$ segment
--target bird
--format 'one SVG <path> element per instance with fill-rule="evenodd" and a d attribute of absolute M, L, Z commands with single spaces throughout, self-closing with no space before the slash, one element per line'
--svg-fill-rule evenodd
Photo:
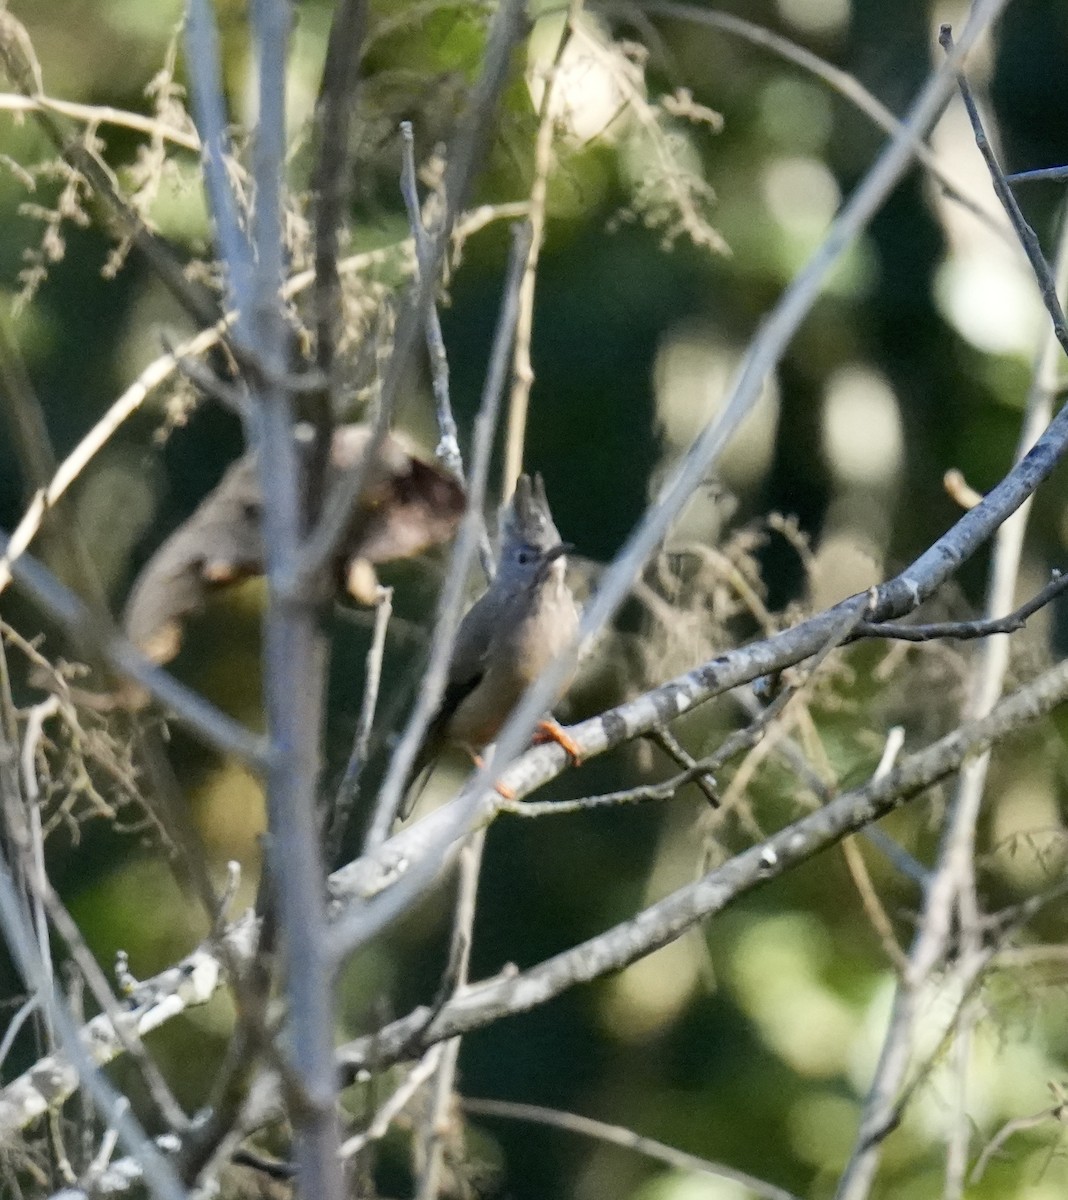
<path fill-rule="evenodd" d="M 578 608 L 566 578 L 566 553 L 574 547 L 562 541 L 551 514 L 541 474 L 521 474 L 503 521 L 499 565 L 486 591 L 466 613 L 458 628 L 442 700 L 415 760 L 410 778 L 417 781 L 448 744 L 465 749 L 477 765 L 481 765 L 480 752 L 492 743 L 527 688 L 575 638 L 579 620 Z M 544 720 L 539 724 L 537 740 L 560 742 L 576 764 L 581 758 L 578 747 L 554 720 Z M 571 683 L 570 677 L 562 682 L 557 699 Z"/>

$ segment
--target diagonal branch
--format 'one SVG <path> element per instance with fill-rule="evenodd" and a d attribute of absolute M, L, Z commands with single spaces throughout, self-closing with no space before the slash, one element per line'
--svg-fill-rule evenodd
<path fill-rule="evenodd" d="M 1033 725 L 1068 699 L 1068 662 L 1063 662 L 1000 702 L 987 717 L 967 723 L 925 749 L 901 759 L 892 771 L 877 774 L 868 784 L 840 795 L 823 808 L 804 817 L 621 924 L 522 973 L 511 972 L 465 990 L 435 1012 L 423 1007 L 340 1050 L 340 1062 L 349 1074 L 417 1056 L 427 1046 L 484 1027 L 501 1018 L 537 1007 L 570 988 L 616 970 L 659 948 L 744 895 L 897 808 L 955 772 L 971 756 Z M 139 986 L 129 1018 L 142 1035 L 193 1004 L 206 1002 L 220 981 L 220 964 L 209 948 L 203 947 L 177 967 Z M 78 1082 L 63 1056 L 40 1063 L 0 1093 L 0 1140 L 22 1127 L 52 1104 L 62 1103 Z M 121 1044 L 103 1015 L 85 1027 L 97 1062 L 108 1062 L 121 1053 Z M 241 956 L 252 954 L 256 926 L 248 917 L 229 936 L 232 949 Z M 278 1084 L 265 1088 L 249 1121 L 261 1120 L 279 1104 Z M 550 748 L 541 746 L 525 757 L 544 757 Z M 39 1080 L 54 1080 L 49 1092 L 41 1092 Z M 340 885 L 344 870 L 331 878 Z"/>
<path fill-rule="evenodd" d="M 936 783 L 954 774 L 973 755 L 1038 721 L 1068 700 L 1068 662 L 1062 662 L 999 703 L 988 716 L 965 724 L 923 750 L 902 759 L 893 770 L 862 787 L 850 790 L 815 812 L 804 817 L 622 923 L 517 975 L 512 971 L 469 989 L 447 1004 L 427 1026 L 424 1008 L 340 1049 L 341 1060 L 348 1073 L 389 1063 L 398 1055 L 417 1054 L 431 1044 L 537 1007 L 572 987 L 615 971 L 669 943 L 694 925 L 724 910 L 729 904 L 903 805 Z"/>
<path fill-rule="evenodd" d="M 462 1108 L 469 1114 L 530 1122 L 580 1135 L 633 1151 L 678 1170 L 703 1174 L 737 1183 L 760 1200 L 798 1200 L 794 1194 L 744 1172 L 679 1150 L 658 1140 L 640 1135 L 627 1128 L 576 1114 L 538 1105 L 480 1098 L 461 1097 Z"/>
<path fill-rule="evenodd" d="M 899 1095 L 912 1059 L 915 1034 L 925 984 L 943 960 L 951 943 L 964 964 L 980 962 L 984 950 L 974 879 L 975 836 L 990 754 L 972 756 L 963 769 L 948 811 L 935 869 L 927 886 L 918 928 L 909 951 L 907 967 L 898 980 L 891 1016 L 850 1157 L 838 1185 L 839 1200 L 863 1200 L 870 1192 L 882 1155 L 882 1143 L 899 1120 Z M 1010 607 L 1019 568 L 1030 502 L 1026 501 L 999 529 L 992 558 L 986 607 L 991 625 Z M 1060 352 L 1053 328 L 1048 330 L 1038 353 L 1016 454 L 1025 453 L 1051 414 Z M 1008 665 L 1009 639 L 1001 635 L 985 642 L 971 669 L 965 717 L 985 717 L 1000 696 Z M 947 1194 L 961 1194 L 970 1124 L 961 1110 L 947 1156 Z M 1068 235 L 1061 238 L 1058 269 L 1060 287 L 1068 285 Z M 965 1073 L 967 1036 L 958 1041 L 960 1077 Z M 968 1004 L 964 1016 L 966 1031 L 975 1008 Z M 1057 578 L 1044 592 L 1061 583 Z"/>
<path fill-rule="evenodd" d="M 909 116 L 834 221 L 822 244 L 787 288 L 750 347 L 719 417 L 705 428 L 676 468 L 658 497 L 605 574 L 582 619 L 575 643 L 557 658 L 527 692 L 500 733 L 492 761 L 449 808 L 427 857 L 410 866 L 404 879 L 338 925 L 334 938 L 336 952 L 342 957 L 363 945 L 417 901 L 442 868 L 451 862 L 468 833 L 486 818 L 488 789 L 522 748 L 578 659 L 580 647 L 588 645 L 623 603 L 638 575 L 757 400 L 765 380 L 816 301 L 823 284 L 840 255 L 874 215 L 911 163 L 914 143 L 940 115 L 953 86 L 952 74 L 964 53 L 1001 10 L 1006 0 L 976 0 L 960 41 L 949 58 L 932 75 L 913 104 Z M 881 589 L 868 617 L 880 620 L 912 610 L 925 595 L 910 574 Z M 792 633 L 806 645 L 799 658 L 817 651 L 846 613 L 840 605 L 820 619 L 781 636 L 788 641 Z M 919 560 L 934 589 L 960 564 L 939 554 L 937 563 Z M 991 513 L 980 505 L 960 522 L 973 537 Z M 691 697 L 668 693 L 668 703 L 678 699 L 681 706 L 663 716 L 670 720 L 693 705 Z M 594 735 L 593 753 L 603 750 L 608 742 Z M 646 732 L 660 716 L 654 713 L 650 721 L 631 733 Z M 1056 461 L 1054 453 L 1039 474 L 1044 478 Z M 865 598 L 855 598 L 846 605 L 863 607 Z M 1014 508 L 1037 486 L 1022 491 Z"/>
<path fill-rule="evenodd" d="M 1043 254 L 1037 235 L 1024 217 L 990 144 L 969 85 L 962 69 L 956 68 L 956 79 L 973 131 L 977 146 L 989 171 L 994 191 L 1002 205 L 1036 278 L 1043 303 L 1051 319 L 1056 337 L 1063 350 L 1068 354 L 1068 326 L 1058 295 L 1053 273 Z M 954 48 L 951 26 L 942 25 L 938 40 L 948 55 Z"/>
<path fill-rule="evenodd" d="M 6 563 L 18 587 L 36 603 L 74 639 L 90 642 L 95 651 L 119 673 L 142 687 L 159 701 L 177 721 L 189 727 L 207 743 L 226 753 L 233 754 L 253 766 L 262 769 L 268 760 L 264 741 L 148 659 L 108 623 L 104 624 L 80 599 L 31 556 L 23 554 L 13 560 L 9 556 L 10 538 L 0 530 L 0 564 Z"/>

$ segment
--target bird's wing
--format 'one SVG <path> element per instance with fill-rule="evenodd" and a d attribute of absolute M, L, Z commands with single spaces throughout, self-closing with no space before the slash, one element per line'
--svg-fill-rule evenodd
<path fill-rule="evenodd" d="M 428 726 L 426 734 L 413 764 L 405 790 L 408 794 L 408 800 L 401 813 L 401 817 L 407 817 L 426 779 L 420 778 L 442 749 L 443 738 L 450 719 L 462 702 L 478 685 L 484 674 L 496 623 L 487 614 L 484 595 L 465 615 L 458 628 L 445 689 L 438 710 Z"/>
<path fill-rule="evenodd" d="M 500 612 L 490 611 L 501 607 L 499 597 L 492 600 L 488 591 L 466 613 L 458 628 L 449 667 L 447 691 L 454 686 L 465 687 L 465 695 L 470 689 L 472 679 L 476 682 L 484 673 L 493 638 L 500 625 Z"/>
<path fill-rule="evenodd" d="M 493 638 L 499 626 L 500 612 L 490 612 L 486 594 L 480 598 L 465 615 L 458 629 L 449 668 L 448 678 L 439 709 L 431 724 L 427 740 L 429 742 L 442 733 L 452 715 L 483 678 L 490 655 Z M 499 600 L 494 600 L 493 607 L 499 609 Z"/>

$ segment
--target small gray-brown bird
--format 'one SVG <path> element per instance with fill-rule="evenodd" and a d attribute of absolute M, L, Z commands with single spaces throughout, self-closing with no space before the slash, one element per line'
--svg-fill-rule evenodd
<path fill-rule="evenodd" d="M 541 475 L 530 476 L 521 475 L 503 525 L 499 566 L 490 586 L 464 616 L 458 629 L 444 696 L 415 762 L 412 776 L 415 780 L 448 744 L 461 746 L 479 763 L 479 752 L 492 743 L 525 690 L 573 639 L 578 625 L 578 611 L 566 578 L 566 552 L 571 548 L 561 540 L 549 508 Z M 577 762 L 579 750 L 554 721 L 543 721 L 539 729 L 542 739 L 558 740 Z"/>

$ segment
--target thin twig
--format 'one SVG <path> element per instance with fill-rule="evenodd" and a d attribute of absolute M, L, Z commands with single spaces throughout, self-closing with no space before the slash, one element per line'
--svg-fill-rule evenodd
<path fill-rule="evenodd" d="M 1017 1118 L 1006 1122 L 984 1148 L 978 1158 L 970 1176 L 970 1181 L 973 1185 L 979 1183 L 991 1160 L 999 1151 L 1008 1139 L 1018 1133 L 1037 1128 L 1052 1121 L 1064 1123 L 1068 1105 L 1062 1086 L 1054 1084 L 1050 1086 L 1056 1098 L 1054 1105 L 1030 1116 Z"/>
<path fill-rule="evenodd" d="M 554 91 L 561 59 L 572 35 L 573 23 L 581 11 L 582 0 L 570 0 L 551 64 L 545 72 L 534 151 L 534 172 L 529 197 L 531 237 L 520 288 L 513 359 L 513 375 L 506 426 L 502 489 L 502 500 L 507 501 L 511 496 L 523 466 L 523 454 L 530 393 L 534 378 L 531 354 L 534 303 L 538 262 L 545 235 L 547 194 L 556 119 L 553 108 Z"/>
<path fill-rule="evenodd" d="M 432 298 L 427 306 L 425 332 L 427 351 L 430 362 L 432 388 L 435 402 L 439 439 L 435 455 L 463 483 L 464 467 L 451 405 L 448 362 L 437 306 Z M 415 159 L 413 126 L 410 121 L 402 121 L 400 127 L 402 152 L 401 191 L 415 245 L 417 270 L 419 277 L 428 269 L 432 246 L 423 219 L 422 207 L 418 194 L 418 183 Z"/>
<path fill-rule="evenodd" d="M 1009 634 L 1023 628 L 1029 618 L 1049 604 L 1068 589 L 1068 574 L 1055 571 L 1049 584 L 1028 601 L 1004 616 L 969 621 L 906 625 L 895 623 L 877 623 L 859 622 L 853 634 L 854 638 L 884 638 L 917 643 L 935 640 L 967 640 L 982 639 Z M 1043 420 L 1047 422 L 1050 410 L 1047 406 Z"/>
<path fill-rule="evenodd" d="M 106 105 L 94 105 L 71 102 L 40 94 L 32 96 L 0 92 L 0 111 L 21 112 L 47 111 L 82 123 L 95 129 L 102 125 L 111 125 L 142 133 L 191 151 L 200 152 L 201 144 L 195 130 L 180 129 L 155 117 Z"/>
<path fill-rule="evenodd" d="M 260 770 L 268 761 L 266 742 L 151 662 L 113 628 L 103 627 L 83 602 L 57 580 L 29 554 L 23 554 L 8 564 L 17 586 L 75 639 L 83 639 L 118 672 L 137 683 L 158 700 L 179 723 L 187 726 L 206 742 L 224 753 L 232 754 Z M 6 556 L 10 542 L 6 534 L 0 530 L 0 558 Z"/>
<path fill-rule="evenodd" d="M 360 777 L 368 759 L 371 736 L 378 697 L 387 630 L 392 611 L 393 589 L 380 586 L 376 600 L 374 625 L 365 667 L 363 696 L 352 749 L 333 804 L 330 825 L 326 840 L 325 858 L 328 863 L 333 862 L 340 851 L 355 802 L 359 793 Z"/>
<path fill-rule="evenodd" d="M 461 1042 L 461 1037 L 456 1037 L 445 1043 L 441 1060 L 436 1071 L 427 1111 L 422 1140 L 424 1163 L 415 1200 L 435 1200 L 442 1190 L 446 1151 Z M 455 964 L 453 984 L 455 996 L 467 986 L 479 880 L 485 847 L 486 830 L 477 830 L 460 855 L 459 884 L 452 935 L 453 951 L 451 957 Z"/>
<path fill-rule="evenodd" d="M 903 758 L 888 775 L 847 792 L 707 873 L 702 879 L 682 887 L 630 919 L 523 972 L 511 972 L 469 988 L 446 1005 L 426 1029 L 423 1008 L 338 1051 L 347 1073 L 392 1062 L 395 1054 L 419 1053 L 426 1045 L 483 1027 L 505 1016 L 531 1010 L 568 989 L 617 970 L 676 939 L 689 928 L 723 910 L 728 904 L 892 811 L 959 770 L 964 760 L 1033 723 L 1068 701 L 1068 662 L 1062 662 L 1000 702 L 988 717 L 966 723 L 924 749 Z"/>
<path fill-rule="evenodd" d="M 1052 322 L 1054 333 L 1063 350 L 1068 354 L 1068 326 L 1058 295 L 1054 274 L 1044 256 L 1037 236 L 1026 220 L 998 163 L 986 133 L 971 90 L 963 71 L 958 67 L 955 71 L 959 90 L 972 126 L 976 144 L 987 166 L 995 193 L 1002 205 L 1036 278 L 1043 303 Z M 940 28 L 939 43 L 949 54 L 954 48 L 951 26 L 947 24 Z"/>
<path fill-rule="evenodd" d="M 315 116 L 315 161 L 311 179 L 315 223 L 313 311 L 315 315 L 317 363 L 328 381 L 327 399 L 332 402 L 336 347 L 343 309 L 338 262 L 341 229 L 343 225 L 347 199 L 351 190 L 352 154 L 351 123 L 356 110 L 356 94 L 361 53 L 367 21 L 367 0 L 341 0 L 335 9 L 330 29 Z M 325 447 L 330 444 L 320 431 Z"/>
<path fill-rule="evenodd" d="M 688 771 L 697 766 L 697 761 L 682 745 L 668 728 L 651 730 L 649 737 L 659 748 L 679 766 Z M 715 777 L 708 771 L 694 777 L 694 782 L 712 807 L 718 807 L 721 801 Z"/>
<path fill-rule="evenodd" d="M 429 660 L 416 703 L 383 781 L 367 838 L 367 847 L 373 849 L 386 841 L 403 797 L 403 792 L 422 741 L 443 695 L 455 636 L 460 621 L 466 578 L 477 544 L 482 521 L 481 508 L 488 479 L 489 462 L 515 329 L 518 288 L 529 237 L 529 225 L 516 225 L 502 301 L 478 415 L 476 419 L 468 494 L 468 509 L 460 525 L 441 595 Z"/>
<path fill-rule="evenodd" d="M 889 962 L 899 974 L 906 969 L 908 960 L 895 935 L 892 923 L 879 896 L 855 837 L 844 838 L 841 846 L 846 865 L 855 886 L 866 916 Z"/>
<path fill-rule="evenodd" d="M 867 1097 L 851 1156 L 838 1185 L 837 1200 L 862 1200 L 869 1195 L 881 1157 L 882 1143 L 896 1123 L 900 1109 L 899 1093 L 909 1068 L 923 987 L 945 955 L 953 937 L 955 916 L 961 941 L 958 951 L 963 959 L 973 959 L 982 951 L 983 939 L 979 928 L 974 875 L 974 839 L 990 755 L 982 754 L 966 762 L 949 808 L 935 870 L 926 889 L 925 900 L 906 969 L 901 975 L 880 1057 Z M 985 608 L 990 621 L 996 621 L 1012 604 L 1030 503 L 1027 499 L 999 528 L 995 543 Z M 1050 419 L 1059 352 L 1054 330 L 1047 330 L 1038 353 L 1016 455 L 1023 460 Z M 1001 692 L 1008 663 L 1008 638 L 1001 631 L 983 644 L 972 671 L 965 717 L 984 718 L 993 708 Z M 1057 270 L 1061 287 L 1068 284 L 1068 234 L 1062 234 Z M 963 1152 L 956 1148 L 955 1193 L 963 1186 Z M 958 1131 L 965 1129 L 963 1117 L 957 1123 Z M 1063 583 L 1057 578 L 1049 587 Z"/>
<path fill-rule="evenodd" d="M 640 1135 L 625 1127 L 610 1124 L 580 1115 L 530 1104 L 466 1097 L 461 1097 L 463 1110 L 473 1115 L 524 1121 L 548 1126 L 617 1146 L 651 1158 L 677 1170 L 709 1175 L 731 1181 L 764 1200 L 798 1200 L 795 1195 L 768 1182 L 730 1167 L 679 1150 L 657 1140 Z"/>
<path fill-rule="evenodd" d="M 343 1142 L 340 1151 L 343 1159 L 350 1159 L 374 1141 L 380 1140 L 389 1133 L 394 1123 L 420 1089 L 424 1087 L 437 1070 L 445 1047 L 437 1045 L 430 1048 L 415 1067 L 408 1071 L 402 1082 L 380 1107 L 366 1128 Z"/>
<path fill-rule="evenodd" d="M 439 439 L 435 454 L 450 472 L 465 484 L 464 465 L 451 405 L 448 360 L 437 306 L 432 296 L 426 307 L 425 338 L 430 367 Z M 414 149 L 414 136 L 411 123 L 405 120 L 400 126 L 402 146 L 401 190 L 414 240 L 417 278 L 430 269 L 433 248 L 432 241 L 423 222 L 422 208 L 419 201 Z M 492 547 L 483 520 L 479 541 L 479 554 L 486 580 L 492 579 L 495 567 Z M 481 505 L 475 509 L 481 515 Z"/>
<path fill-rule="evenodd" d="M 0 1041 L 0 1068 L 2 1068 L 10 1052 L 18 1034 L 27 1019 L 34 1015 L 39 1010 L 39 1002 L 37 996 L 31 996 L 23 1002 L 9 1022 Z"/>
<path fill-rule="evenodd" d="M 1068 179 L 1068 166 L 1059 166 L 1012 173 L 1005 176 L 1006 181 L 1010 183 L 1021 183 L 1047 181 L 1060 182 Z"/>
<path fill-rule="evenodd" d="M 822 81 L 854 106 L 887 134 L 894 136 L 900 131 L 902 123 L 893 111 L 888 108 L 853 75 L 779 33 L 734 14 L 668 0 L 639 0 L 638 9 L 645 16 L 659 16 L 709 27 L 750 42 L 801 68 Z M 917 137 L 914 149 L 916 159 L 939 185 L 946 196 L 971 213 L 1000 238 L 1005 239 L 1009 236 L 1002 223 L 964 193 L 945 171 L 936 155 L 925 141 Z M 597 5 L 611 11 L 626 12 L 632 4 L 612 0 Z"/>

